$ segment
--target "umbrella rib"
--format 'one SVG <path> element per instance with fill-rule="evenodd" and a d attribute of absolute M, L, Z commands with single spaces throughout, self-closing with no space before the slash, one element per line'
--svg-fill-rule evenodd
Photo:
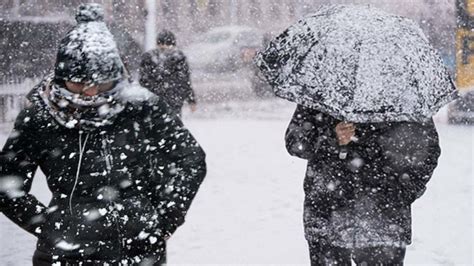
<path fill-rule="evenodd" d="M 354 45 L 354 50 L 356 51 L 355 55 L 357 56 L 357 60 L 355 60 L 354 70 L 353 71 L 352 76 L 354 79 L 354 89 L 352 94 L 351 95 L 351 99 L 346 104 L 347 107 L 349 104 L 354 102 L 354 99 L 355 93 L 354 93 L 358 87 L 357 77 L 360 66 L 360 57 L 362 42 L 361 40 L 357 40 Z"/>
<path fill-rule="evenodd" d="M 295 66 L 293 70 L 299 73 L 299 71 L 303 65 L 303 62 L 304 60 L 315 45 L 316 46 L 319 42 L 320 41 L 316 41 L 309 47 L 305 53 L 298 58 L 299 60 L 298 64 Z"/>

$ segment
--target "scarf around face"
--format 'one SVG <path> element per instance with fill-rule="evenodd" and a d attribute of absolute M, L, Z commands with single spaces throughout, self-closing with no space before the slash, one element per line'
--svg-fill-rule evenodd
<path fill-rule="evenodd" d="M 49 112 L 58 123 L 68 128 L 79 128 L 89 130 L 112 124 L 119 113 L 124 109 L 125 105 L 118 97 L 121 92 L 129 82 L 125 80 L 119 82 L 109 91 L 92 96 L 85 96 L 71 92 L 63 85 L 50 80 L 40 91 L 39 93 Z"/>

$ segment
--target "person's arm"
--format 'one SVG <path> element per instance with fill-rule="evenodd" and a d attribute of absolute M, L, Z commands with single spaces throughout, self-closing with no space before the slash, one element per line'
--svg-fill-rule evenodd
<path fill-rule="evenodd" d="M 0 211 L 6 215 L 12 221 L 27 231 L 37 236 L 41 233 L 41 228 L 44 221 L 44 216 L 47 208 L 32 195 L 29 194 L 37 165 L 34 158 L 36 156 L 33 142 L 35 132 L 29 127 L 35 114 L 31 109 L 25 109 L 18 116 L 15 123 L 14 129 L 10 135 L 3 149 L 0 153 Z"/>
<path fill-rule="evenodd" d="M 150 89 L 152 88 L 153 78 L 153 74 L 154 64 L 150 53 L 144 53 L 142 56 L 139 68 L 139 84 L 144 87 Z"/>
<path fill-rule="evenodd" d="M 287 150 L 292 156 L 296 156 L 305 159 L 310 159 L 315 156 L 317 152 L 326 152 L 328 151 L 324 148 L 328 146 L 330 141 L 335 139 L 333 127 L 334 121 L 330 117 L 315 110 L 298 105 L 286 132 L 285 137 L 286 146 Z"/>
<path fill-rule="evenodd" d="M 183 54 L 181 60 L 179 60 L 177 67 L 179 78 L 182 82 L 182 88 L 184 91 L 186 96 L 185 99 L 191 106 L 196 105 L 196 100 L 194 91 L 192 88 L 191 81 L 191 77 L 189 65 L 187 62 L 186 58 Z"/>
<path fill-rule="evenodd" d="M 153 162 L 153 176 L 160 179 L 157 187 L 154 192 L 157 208 L 160 212 L 160 229 L 164 231 L 162 236 L 168 236 L 175 232 L 177 227 L 184 223 L 185 216 L 206 174 L 206 170 L 205 153 L 195 139 L 183 125 L 177 116 L 171 113 L 166 104 L 160 101 L 152 105 L 156 110 L 150 122 L 151 145 L 157 146 L 157 152 Z"/>
<path fill-rule="evenodd" d="M 380 138 L 380 146 L 382 147 L 384 167 L 383 171 L 389 176 L 395 178 L 395 185 L 391 187 L 392 182 L 389 182 L 388 193 L 392 194 L 401 201 L 411 203 L 421 196 L 426 191 L 426 185 L 431 178 L 434 171 L 437 165 L 437 161 L 441 153 L 438 136 L 433 120 L 425 123 L 399 123 L 387 130 L 384 135 Z"/>

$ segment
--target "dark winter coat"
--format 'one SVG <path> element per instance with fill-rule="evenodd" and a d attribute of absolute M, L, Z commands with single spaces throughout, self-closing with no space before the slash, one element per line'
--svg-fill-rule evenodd
<path fill-rule="evenodd" d="M 426 184 L 431 177 L 440 155 L 437 132 L 432 120 L 424 124 L 407 122 L 375 124 L 355 124 L 357 140 L 347 145 L 348 154 L 345 159 L 340 159 L 341 147 L 337 144 L 335 127 L 339 121 L 317 111 L 298 106 L 286 134 L 286 144 L 288 152 L 293 155 L 308 160 L 306 176 L 304 183 L 305 198 L 304 215 L 305 235 L 308 241 L 349 248 L 357 248 L 382 245 L 399 246 L 411 243 L 411 203 L 424 193 Z"/>
<path fill-rule="evenodd" d="M 190 73 L 188 64 L 184 55 L 181 51 L 175 48 L 164 49 L 158 48 L 145 53 L 142 57 L 142 60 L 140 66 L 140 77 L 139 81 L 141 85 L 164 99 L 171 107 L 175 112 L 179 114 L 185 101 L 191 104 L 196 102 L 193 90 L 191 86 Z"/>
<path fill-rule="evenodd" d="M 59 125 L 48 112 L 38 95 L 32 95 L 33 103 L 19 114 L 13 131 L 0 154 L 0 183 L 2 187 L 0 194 L 0 211 L 24 229 L 38 237 L 37 252 L 53 255 L 65 260 L 76 260 L 111 261 L 151 255 L 159 256 L 164 246 L 164 238 L 174 232 L 184 221 L 185 215 L 206 173 L 205 154 L 197 142 L 176 116 L 170 112 L 166 104 L 143 88 L 150 98 L 146 100 L 138 100 L 132 95 L 127 96 L 126 107 L 117 117 L 113 125 L 105 126 L 89 131 L 70 129 Z M 47 208 L 29 193 L 34 174 L 38 166 L 45 175 L 53 196 Z"/>

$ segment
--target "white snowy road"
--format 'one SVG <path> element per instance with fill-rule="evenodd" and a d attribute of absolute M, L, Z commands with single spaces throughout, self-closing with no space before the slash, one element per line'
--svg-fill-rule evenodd
<path fill-rule="evenodd" d="M 168 261 L 170 265 L 183 264 L 296 264 L 309 265 L 308 253 L 302 230 L 302 208 L 303 194 L 302 185 L 305 169 L 305 161 L 289 156 L 285 151 L 283 138 L 285 129 L 292 114 L 293 105 L 268 102 L 262 107 L 258 104 L 231 104 L 185 116 L 185 122 L 207 152 L 208 174 L 191 208 L 186 222 L 170 240 Z M 425 195 L 413 205 L 413 244 L 407 249 L 406 265 L 473 265 L 473 234 L 472 230 L 473 210 L 473 152 L 474 127 L 448 125 L 440 121 L 437 125 L 441 140 L 442 152 L 438 167 Z M 0 265 L 11 266 L 31 265 L 30 259 L 35 247 L 35 239 L 0 215 Z M 34 182 L 33 193 L 46 204 L 49 195 L 43 175 L 38 175 Z M 4 141 L 6 135 L 0 135 L 0 144 Z"/>

